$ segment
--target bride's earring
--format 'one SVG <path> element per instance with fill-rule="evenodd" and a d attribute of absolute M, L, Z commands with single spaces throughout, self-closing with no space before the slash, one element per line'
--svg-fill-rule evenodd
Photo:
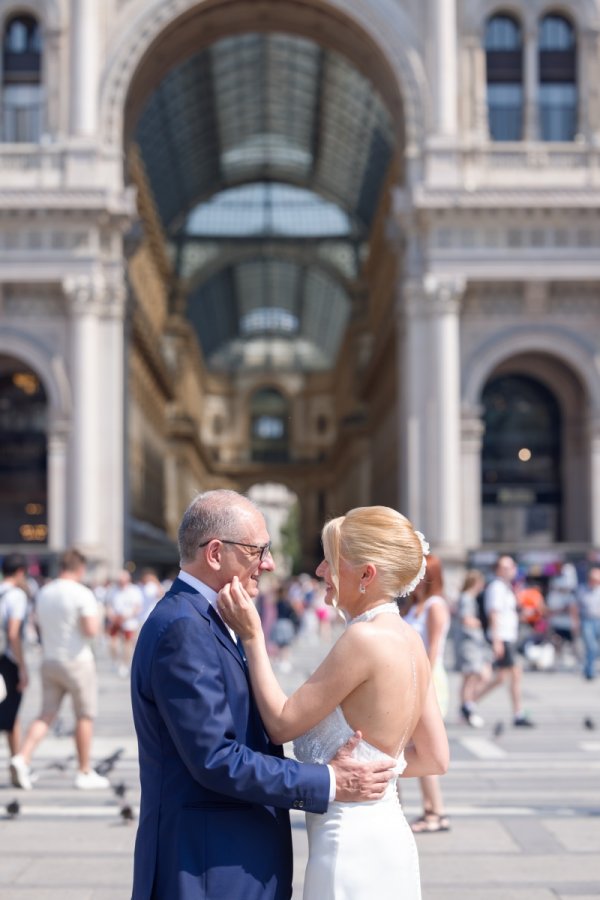
<path fill-rule="evenodd" d="M 364 585 L 360 583 L 359 587 L 359 591 L 361 594 L 365 594 L 366 593 L 366 589 Z"/>

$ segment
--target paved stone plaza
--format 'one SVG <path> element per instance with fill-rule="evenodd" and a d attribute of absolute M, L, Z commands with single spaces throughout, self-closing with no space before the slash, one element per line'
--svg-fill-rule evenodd
<path fill-rule="evenodd" d="M 600 896 L 600 682 L 585 683 L 575 672 L 526 673 L 524 693 L 526 705 L 539 727 L 520 731 L 509 726 L 507 695 L 499 689 L 482 708 L 489 724 L 481 732 L 466 728 L 451 715 L 448 727 L 452 754 L 451 770 L 444 780 L 444 791 L 453 826 L 451 832 L 418 836 L 424 900 L 591 900 Z M 71 787 L 75 772 L 69 708 L 65 707 L 58 731 L 40 746 L 33 762 L 39 777 L 33 792 L 16 791 L 7 784 L 8 757 L 4 739 L 0 751 L 0 852 L 0 900 L 126 900 L 130 893 L 132 851 L 136 826 L 124 822 L 119 812 L 125 804 L 136 808 L 139 799 L 135 742 L 129 706 L 127 681 L 117 677 L 101 653 L 101 711 L 94 748 L 96 762 L 122 749 L 123 753 L 109 776 L 114 786 L 126 785 L 124 799 L 109 791 L 84 793 Z M 284 677 L 288 686 L 305 676 L 323 652 L 323 646 L 304 638 L 295 649 L 293 673 Z M 300 900 L 306 845 L 302 814 L 292 814 L 296 856 L 295 900 Z M 23 722 L 26 727 L 38 706 L 37 649 L 29 649 L 33 683 L 24 707 Z M 403 800 L 409 818 L 419 812 L 418 784 L 407 780 Z M 13 819 L 6 814 L 5 807 L 16 799 L 21 809 Z M 500 737 L 493 737 L 498 722 L 506 725 Z M 457 675 L 450 676 L 456 698 Z M 585 718 L 591 719 L 596 728 L 585 727 Z"/>

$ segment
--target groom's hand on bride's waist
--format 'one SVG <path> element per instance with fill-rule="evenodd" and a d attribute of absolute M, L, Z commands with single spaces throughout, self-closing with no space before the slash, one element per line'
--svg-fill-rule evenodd
<path fill-rule="evenodd" d="M 352 753 L 362 737 L 361 732 L 356 732 L 328 763 L 334 770 L 336 781 L 335 800 L 349 802 L 356 802 L 381 799 L 394 773 L 396 761 L 391 757 L 371 762 L 362 762 L 352 758 Z"/>

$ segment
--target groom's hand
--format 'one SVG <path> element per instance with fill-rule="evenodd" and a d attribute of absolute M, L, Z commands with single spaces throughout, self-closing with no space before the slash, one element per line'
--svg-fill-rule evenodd
<path fill-rule="evenodd" d="M 390 757 L 374 762 L 362 762 L 352 758 L 351 754 L 363 736 L 357 731 L 338 751 L 336 755 L 330 760 L 330 764 L 334 770 L 336 781 L 336 792 L 335 797 L 336 801 L 356 802 L 381 799 L 394 773 L 396 761 Z"/>

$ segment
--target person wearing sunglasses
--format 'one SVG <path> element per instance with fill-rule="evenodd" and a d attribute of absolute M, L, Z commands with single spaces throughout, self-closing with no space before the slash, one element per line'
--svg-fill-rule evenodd
<path fill-rule="evenodd" d="M 289 900 L 292 890 L 292 849 L 289 809 L 324 813 L 331 801 L 362 801 L 380 798 L 387 787 L 395 761 L 385 758 L 374 763 L 355 760 L 350 756 L 361 737 L 354 734 L 328 765 L 302 763 L 284 758 L 282 748 L 269 740 L 250 689 L 247 664 L 234 632 L 226 626 L 215 606 L 220 589 L 235 580 L 253 600 L 258 595 L 260 575 L 274 569 L 266 523 L 258 508 L 242 495 L 225 489 L 198 495 L 185 512 L 179 531 L 181 569 L 169 592 L 157 604 L 140 631 L 132 664 L 132 707 L 138 740 L 141 790 L 140 816 L 135 848 L 132 900 L 163 898 L 171 900 Z"/>

